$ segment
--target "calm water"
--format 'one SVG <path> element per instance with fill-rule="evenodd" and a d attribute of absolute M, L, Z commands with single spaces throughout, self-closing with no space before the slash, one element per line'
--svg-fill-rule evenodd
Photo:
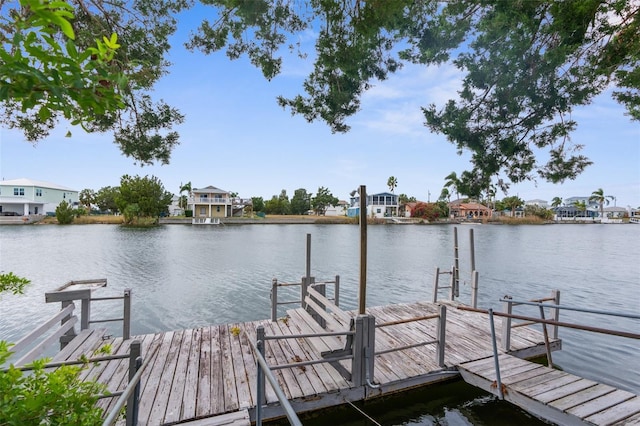
<path fill-rule="evenodd" d="M 108 287 L 102 294 L 121 293 L 124 288 L 133 288 L 133 334 L 194 327 L 208 324 L 261 319 L 270 317 L 269 296 L 271 278 L 286 282 L 298 281 L 305 273 L 306 234 L 312 234 L 312 273 L 318 280 L 341 276 L 341 307 L 356 309 L 359 263 L 359 228 L 352 225 L 257 225 L 210 227 L 171 225 L 150 229 L 133 229 L 110 225 L 77 226 L 0 226 L 0 270 L 31 278 L 32 284 L 23 297 L 4 295 L 0 301 L 0 339 L 16 340 L 60 307 L 44 304 L 44 293 L 73 279 L 108 278 Z M 506 294 L 525 300 L 549 295 L 552 289 L 560 289 L 562 304 L 640 314 L 640 225 L 615 225 L 481 226 L 458 226 L 461 265 L 461 302 L 470 301 L 469 229 L 475 232 L 476 268 L 480 273 L 479 307 L 500 309 L 499 299 Z M 453 263 L 453 226 L 369 226 L 367 306 L 430 299 L 434 268 L 449 269 Z M 562 328 L 563 351 L 554 353 L 554 362 L 564 370 L 640 393 L 640 342 Z M 446 385 L 438 398 L 428 393 L 410 400 L 391 418 L 385 417 L 384 424 L 496 424 L 490 412 L 505 410 L 514 419 L 526 415 L 464 385 Z M 561 320 L 635 332 L 640 331 L 640 321 L 563 311 Z M 113 317 L 114 306 L 107 303 L 93 307 L 93 318 Z M 378 410 L 390 413 L 387 404 Z"/>

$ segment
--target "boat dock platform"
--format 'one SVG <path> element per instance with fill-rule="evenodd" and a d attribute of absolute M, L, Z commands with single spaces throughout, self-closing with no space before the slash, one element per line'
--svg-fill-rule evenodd
<path fill-rule="evenodd" d="M 91 329 L 88 308 L 90 301 L 101 300 L 91 295 L 91 290 L 77 290 L 48 293 L 49 301 L 63 301 L 63 310 L 47 324 L 59 324 L 62 317 L 61 332 L 56 334 L 66 346 L 54 357 L 53 362 L 75 361 L 82 358 L 92 360 L 107 345 L 112 355 L 87 364 L 81 375 L 82 380 L 94 380 L 106 385 L 110 393 L 127 393 L 138 376 L 137 425 L 248 425 L 252 422 L 282 418 L 289 403 L 297 415 L 392 394 L 443 381 L 459 378 L 515 404 L 538 417 L 564 425 L 640 425 L 640 396 L 526 360 L 548 356 L 562 347 L 555 326 L 541 332 L 534 324 L 511 324 L 511 311 L 516 302 L 508 302 L 503 313 L 475 309 L 452 300 L 403 303 L 367 308 L 364 315 L 342 310 L 323 294 L 328 281 L 305 286 L 305 307 L 289 309 L 283 317 L 134 336 L 129 336 L 125 320 L 123 337 L 109 337 L 103 328 Z M 257 362 L 261 353 L 266 362 L 286 401 L 278 400 L 278 392 L 259 378 Z M 74 308 L 63 296 L 82 300 L 81 331 L 71 338 L 64 339 L 77 319 L 72 313 Z M 98 403 L 108 413 L 119 413 L 118 398 L 103 398 Z M 495 332 L 493 315 L 503 315 L 499 334 Z M 125 289 L 125 318 L 132 293 Z M 115 424 L 133 424 L 121 418 Z M 24 358 L 15 365 L 24 365 L 30 359 Z M 136 372 L 132 359 L 141 363 Z"/>
<path fill-rule="evenodd" d="M 81 332 L 53 361 L 74 360 L 83 355 L 90 357 L 103 345 L 110 345 L 114 354 L 127 354 L 132 341 L 137 340 L 142 343 L 142 355 L 152 357 L 141 381 L 138 424 L 156 425 L 181 423 L 246 410 L 253 421 L 257 397 L 257 381 L 256 355 L 248 340 L 256 340 L 256 328 L 263 326 L 267 336 L 301 335 L 315 328 L 299 307 L 289 311 L 290 315 L 274 322 L 268 320 L 210 326 L 194 329 L 135 336 L 127 340 L 120 338 L 104 338 L 102 330 Z M 457 309 L 451 304 L 446 315 L 446 346 L 443 366 L 438 366 L 435 345 L 423 345 L 391 352 L 393 348 L 437 339 L 437 322 L 429 319 L 402 323 L 403 320 L 437 315 L 440 305 L 427 302 L 418 302 L 411 304 L 397 304 L 367 309 L 367 313 L 375 317 L 376 324 L 391 324 L 375 330 L 376 351 L 373 380 L 377 388 L 366 385 L 355 386 L 340 373 L 339 369 L 325 363 L 275 370 L 275 376 L 297 414 L 393 393 L 459 376 L 457 366 L 492 356 L 492 348 L 487 315 Z M 281 340 L 266 340 L 266 361 L 272 366 L 323 359 L 310 337 Z M 91 365 L 84 373 L 84 378 L 96 380 L 106 384 L 111 392 L 123 390 L 128 381 L 128 359 L 122 359 Z M 527 358 L 544 356 L 545 351 L 543 334 L 528 327 L 518 327 L 511 334 L 512 354 Z M 265 419 L 283 417 L 283 412 L 273 390 L 266 386 Z M 560 340 L 551 340 L 552 349 L 560 349 Z M 104 400 L 102 404 L 107 410 L 114 401 Z"/>

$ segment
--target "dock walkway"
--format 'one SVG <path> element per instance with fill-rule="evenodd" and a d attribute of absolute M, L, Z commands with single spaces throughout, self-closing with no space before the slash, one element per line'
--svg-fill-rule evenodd
<path fill-rule="evenodd" d="M 505 354 L 501 354 L 498 358 L 504 399 L 540 417 L 558 424 L 567 425 L 640 425 L 640 397 L 632 393 L 586 379 L 561 371 Z M 485 358 L 461 364 L 457 367 L 465 381 L 486 391 L 498 395 L 494 357 Z"/>
<path fill-rule="evenodd" d="M 221 325 L 135 336 L 131 339 L 103 338 L 103 330 L 82 332 L 55 360 L 76 359 L 83 354 L 89 356 L 106 343 L 111 345 L 113 354 L 126 354 L 133 339 L 141 340 L 143 357 L 153 357 L 142 377 L 139 410 L 139 425 L 166 425 L 192 421 L 245 410 L 254 418 L 257 396 L 255 355 L 247 339 L 256 340 L 256 327 L 263 325 L 267 335 L 304 334 L 309 328 L 301 319 L 291 316 L 276 321 L 266 320 Z M 326 363 L 274 370 L 274 374 L 297 413 L 314 410 L 388 394 L 458 376 L 457 366 L 489 357 L 493 353 L 488 318 L 485 314 L 454 309 L 451 303 L 447 313 L 445 367 L 439 367 L 433 344 L 381 354 L 385 350 L 437 338 L 436 321 L 418 321 L 377 328 L 375 332 L 376 352 L 373 382 L 380 386 L 375 389 L 365 386 L 354 387 L 333 367 Z M 270 366 L 288 363 L 322 359 L 308 338 L 266 340 L 266 358 Z M 438 304 L 426 302 L 370 307 L 366 312 L 374 316 L 378 325 L 438 313 Z M 84 372 L 84 376 L 106 384 L 111 392 L 124 389 L 127 381 L 128 360 L 113 360 L 92 365 Z M 543 334 L 529 327 L 514 328 L 511 337 L 511 355 L 527 358 L 545 355 Z M 281 416 L 283 412 L 273 391 L 267 385 L 266 394 L 265 420 Z M 115 402 L 106 398 L 100 402 L 107 409 Z M 551 340 L 552 350 L 560 349 L 561 341 Z"/>

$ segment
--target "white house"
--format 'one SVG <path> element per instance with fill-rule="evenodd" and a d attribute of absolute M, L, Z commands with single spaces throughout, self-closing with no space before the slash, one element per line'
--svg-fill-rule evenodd
<path fill-rule="evenodd" d="M 366 207 L 367 217 L 371 217 L 380 218 L 398 216 L 399 204 L 398 195 L 391 193 L 385 192 L 366 196 Z M 350 206 L 347 211 L 347 216 L 351 217 L 355 217 L 359 215 L 360 207 L 360 195 L 355 194 L 351 198 Z"/>
<path fill-rule="evenodd" d="M 79 192 L 73 189 L 52 183 L 24 178 L 0 181 L 0 215 L 7 216 L 14 216 L 43 215 L 49 212 L 55 212 L 56 207 L 64 200 L 74 206 L 78 206 L 79 196 Z"/>
<path fill-rule="evenodd" d="M 324 215 L 327 216 L 346 216 L 347 212 L 348 203 L 344 200 L 340 200 L 335 206 L 331 205 L 326 208 Z"/>
<path fill-rule="evenodd" d="M 548 202 L 546 200 L 538 199 L 531 199 L 533 200 L 528 200 L 524 202 L 525 206 L 535 206 L 546 209 L 549 208 Z"/>

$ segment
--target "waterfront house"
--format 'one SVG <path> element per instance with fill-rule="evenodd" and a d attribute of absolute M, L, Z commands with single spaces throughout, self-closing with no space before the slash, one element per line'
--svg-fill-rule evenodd
<path fill-rule="evenodd" d="M 626 208 L 617 206 L 611 206 L 609 207 L 604 207 L 603 209 L 604 217 L 607 218 L 612 219 L 623 218 L 628 215 L 628 212 Z"/>
<path fill-rule="evenodd" d="M 384 192 L 367 196 L 365 207 L 367 213 L 367 217 L 378 218 L 390 217 L 397 216 L 399 207 L 398 195 L 392 193 Z M 357 217 L 360 213 L 360 194 L 354 193 L 350 200 L 350 205 L 347 211 L 347 216 L 352 217 Z"/>
<path fill-rule="evenodd" d="M 208 186 L 204 188 L 193 188 L 190 194 L 187 207 L 193 211 L 193 216 L 197 218 L 223 218 L 237 216 L 243 216 L 244 210 L 252 205 L 251 199 L 244 199 L 236 197 L 232 197 L 230 192 L 218 188 L 213 186 Z"/>
<path fill-rule="evenodd" d="M 489 218 L 492 214 L 492 210 L 486 206 L 476 202 L 461 202 L 461 200 L 455 200 L 449 204 L 450 216 L 454 218 L 465 219 L 478 219 Z"/>
<path fill-rule="evenodd" d="M 57 206 L 63 201 L 69 202 L 72 206 L 78 206 L 79 192 L 73 189 L 49 182 L 34 180 L 26 178 L 0 181 L 0 215 L 5 216 L 18 216 L 41 215 L 49 213 L 53 214 Z"/>
<path fill-rule="evenodd" d="M 546 209 L 550 208 L 549 207 L 548 203 L 546 200 L 538 199 L 531 199 L 533 200 L 528 200 L 524 202 L 525 206 L 534 206 Z"/>
<path fill-rule="evenodd" d="M 324 213 L 325 216 L 346 216 L 347 212 L 348 204 L 345 200 L 340 200 L 335 206 L 331 205 L 327 207 Z"/>

